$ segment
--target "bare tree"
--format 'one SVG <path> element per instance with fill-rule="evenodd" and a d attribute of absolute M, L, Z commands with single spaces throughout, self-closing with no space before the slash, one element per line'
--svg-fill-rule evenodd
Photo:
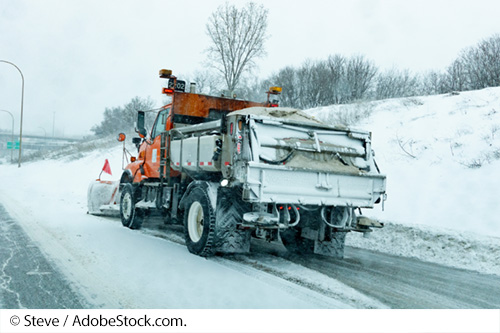
<path fill-rule="evenodd" d="M 281 105 L 295 107 L 303 109 L 334 104 L 343 104 L 365 99 L 370 98 L 369 93 L 374 83 L 374 77 L 378 69 L 369 61 L 365 60 L 363 56 L 356 56 L 349 58 L 339 55 L 334 55 L 325 60 L 314 61 L 310 60 L 304 61 L 301 66 L 297 68 L 288 66 L 280 70 L 277 74 L 273 74 L 266 82 L 269 84 L 281 86 L 283 89 L 283 93 L 281 97 Z"/>
<path fill-rule="evenodd" d="M 282 87 L 282 93 L 280 99 L 280 106 L 301 108 L 300 102 L 301 98 L 301 91 L 303 87 L 298 77 L 297 69 L 290 66 L 288 66 L 279 70 L 278 73 L 272 75 L 267 79 L 263 81 L 263 86 L 268 87 L 276 85 Z"/>
<path fill-rule="evenodd" d="M 364 59 L 366 58 L 362 55 L 358 55 L 351 58 L 347 61 L 346 78 L 346 83 L 350 92 L 350 96 L 349 101 L 362 100 L 366 95 L 368 91 L 371 87 L 375 76 L 377 72 L 377 67 L 370 61 Z"/>
<path fill-rule="evenodd" d="M 456 59 L 447 69 L 447 74 L 446 79 L 447 87 L 449 91 L 461 91 L 466 90 L 468 80 L 466 70 L 464 63 L 461 59 Z"/>
<path fill-rule="evenodd" d="M 188 81 L 196 83 L 196 90 L 198 93 L 212 95 L 218 94 L 222 88 L 220 81 L 217 76 L 213 71 L 207 70 L 196 70 L 192 75 L 192 79 Z"/>
<path fill-rule="evenodd" d="M 346 58 L 339 54 L 334 55 L 330 56 L 327 61 L 327 66 L 329 70 L 330 86 L 332 94 L 333 94 L 331 104 L 342 104 L 346 94 L 346 87 L 345 83 L 346 73 Z"/>
<path fill-rule="evenodd" d="M 449 92 L 447 74 L 442 72 L 434 71 L 430 71 L 423 74 L 421 79 L 422 89 L 422 95 L 431 95 L 440 94 L 444 93 Z"/>
<path fill-rule="evenodd" d="M 461 91 L 466 90 L 480 89 L 488 87 L 500 86 L 500 34 L 496 34 L 491 37 L 480 42 L 476 46 L 465 49 L 461 52 L 459 56 L 447 69 L 447 80 L 448 90 L 457 90 Z"/>
<path fill-rule="evenodd" d="M 133 133 L 134 125 L 137 118 L 137 110 L 147 111 L 153 109 L 155 102 L 148 97 L 148 98 L 133 97 L 128 103 L 121 107 L 105 108 L 103 119 L 99 125 L 94 125 L 90 130 L 97 136 L 113 135 L 122 132 L 126 132 Z M 151 112 L 148 112 L 146 121 L 150 124 L 154 121 L 155 113 Z"/>
<path fill-rule="evenodd" d="M 415 96 L 421 94 L 423 90 L 419 78 L 415 75 L 411 74 L 409 70 L 400 70 L 393 68 L 378 75 L 375 80 L 376 86 L 374 94 L 376 99 L 380 99 Z"/>
<path fill-rule="evenodd" d="M 239 9 L 235 6 L 226 2 L 225 5 L 220 6 L 210 17 L 206 27 L 206 32 L 212 41 L 212 45 L 207 49 L 210 65 L 214 67 L 223 77 L 230 92 L 234 91 L 238 84 L 244 72 L 247 71 L 255 65 L 254 60 L 265 55 L 264 44 L 267 38 L 266 32 L 267 26 L 267 18 L 268 10 L 263 7 L 252 2 L 246 4 L 243 8 Z"/>

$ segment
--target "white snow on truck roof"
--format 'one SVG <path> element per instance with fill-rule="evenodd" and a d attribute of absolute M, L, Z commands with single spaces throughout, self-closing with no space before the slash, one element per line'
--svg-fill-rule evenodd
<path fill-rule="evenodd" d="M 307 114 L 300 110 L 292 108 L 282 107 L 251 107 L 229 113 L 232 115 L 253 115 L 264 116 L 286 120 L 291 120 L 303 122 L 309 122 L 309 123 L 325 125 L 325 124 L 314 117 Z"/>

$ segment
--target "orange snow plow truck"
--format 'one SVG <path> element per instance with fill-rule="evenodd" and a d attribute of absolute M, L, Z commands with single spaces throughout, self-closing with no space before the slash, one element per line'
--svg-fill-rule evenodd
<path fill-rule="evenodd" d="M 163 92 L 172 98 L 171 103 L 160 109 L 150 133 L 145 130 L 145 112 L 138 111 L 136 131 L 140 137 L 132 139 L 139 153 L 125 168 L 118 182 L 97 181 L 90 184 L 88 192 L 88 206 L 90 214 L 103 215 L 118 210 L 123 226 L 137 230 L 153 215 L 161 215 L 166 224 L 179 224 L 183 226 L 185 242 L 189 252 L 202 256 L 209 256 L 219 253 L 243 253 L 249 251 L 251 236 L 271 241 L 280 240 L 288 250 L 300 253 L 317 253 L 342 258 L 346 234 L 352 231 L 367 233 L 384 225 L 361 214 L 361 208 L 373 208 L 375 204 L 384 202 L 386 181 L 375 162 L 371 142 L 371 133 L 322 123 L 299 110 L 278 107 L 279 86 L 268 89 L 266 102 L 260 103 L 230 98 L 209 96 L 185 91 L 185 82 L 177 79 L 170 70 L 160 70 L 160 78 L 169 80 Z"/>

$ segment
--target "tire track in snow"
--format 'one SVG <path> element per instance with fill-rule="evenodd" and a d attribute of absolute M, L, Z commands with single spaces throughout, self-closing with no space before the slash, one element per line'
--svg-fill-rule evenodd
<path fill-rule="evenodd" d="M 500 277 L 456 268 L 448 267 L 411 258 L 395 256 L 373 251 L 347 247 L 345 259 L 341 260 L 317 255 L 297 255 L 291 254 L 276 244 L 265 244 L 261 242 L 259 250 L 293 261 L 298 264 L 323 273 L 344 283 L 359 291 L 388 305 L 392 308 L 415 308 L 419 309 L 442 308 L 480 308 L 487 309 L 500 307 Z"/>
<path fill-rule="evenodd" d="M 346 247 L 346 258 L 342 260 L 318 255 L 297 255 L 287 252 L 281 244 L 252 240 L 253 251 L 246 255 L 226 255 L 213 259 L 222 264 L 232 266 L 239 270 L 247 269 L 249 273 L 258 275 L 263 272 L 325 296 L 341 300 L 350 306 L 368 308 L 374 307 L 413 308 L 500 308 L 500 277 L 444 266 L 438 264 L 361 249 Z M 143 232 L 184 245 L 181 227 L 160 227 L 151 224 Z M 251 267 L 253 271 L 243 267 Z"/>
<path fill-rule="evenodd" d="M 296 264 L 289 260 L 265 253 L 260 253 L 257 249 L 257 252 L 243 255 L 230 255 L 218 256 L 208 259 L 220 264 L 276 286 L 304 299 L 309 300 L 313 298 L 318 307 L 335 308 L 388 308 L 384 304 L 359 292 L 345 284 L 314 270 Z M 184 238 L 181 226 L 164 226 L 161 221 L 154 220 L 143 227 L 142 232 L 157 237 L 179 244 L 184 245 Z"/>

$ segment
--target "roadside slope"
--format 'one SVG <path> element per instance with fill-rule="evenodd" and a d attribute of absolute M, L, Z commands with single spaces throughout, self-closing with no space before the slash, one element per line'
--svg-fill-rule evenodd
<path fill-rule="evenodd" d="M 382 172 L 387 175 L 387 190 L 388 198 L 383 212 L 380 205 L 372 210 L 363 210 L 365 215 L 374 217 L 387 223 L 386 228 L 373 232 L 371 239 L 364 239 L 357 234 L 347 238 L 348 245 L 404 256 L 413 257 L 446 265 L 500 275 L 500 178 L 497 173 L 500 168 L 500 87 L 474 91 L 434 96 L 403 98 L 343 105 L 336 105 L 311 109 L 306 112 L 329 124 L 343 123 L 372 132 L 376 160 Z"/>

